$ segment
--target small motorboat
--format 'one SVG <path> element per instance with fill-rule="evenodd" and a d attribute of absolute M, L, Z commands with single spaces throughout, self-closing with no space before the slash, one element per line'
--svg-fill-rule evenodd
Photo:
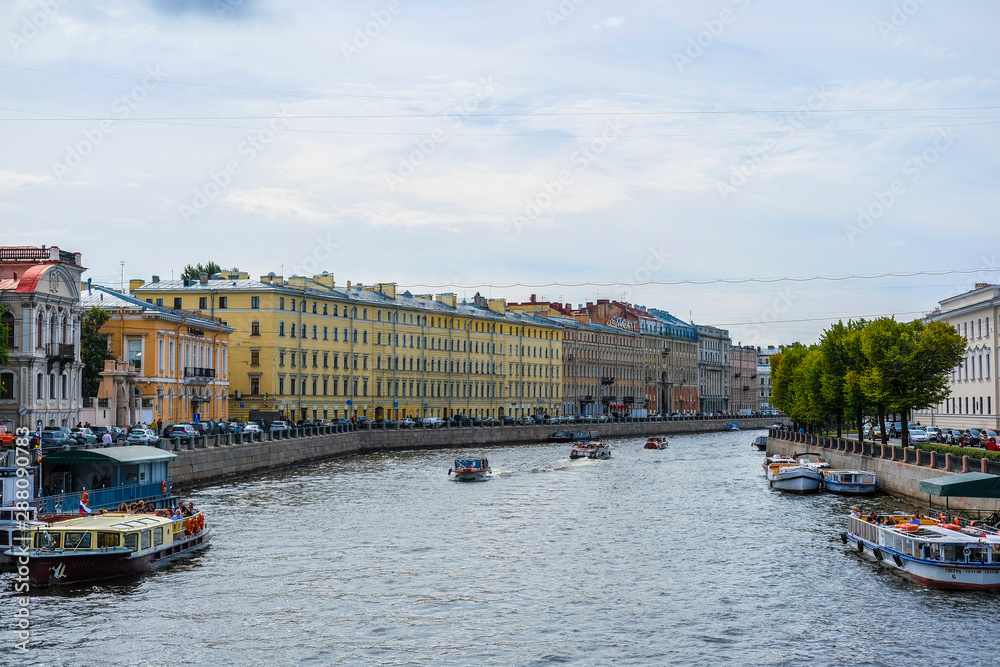
<path fill-rule="evenodd" d="M 492 472 L 487 459 L 456 459 L 453 468 L 449 469 L 449 476 L 454 474 L 456 481 L 484 481 L 492 476 Z"/>
<path fill-rule="evenodd" d="M 854 495 L 872 494 L 878 490 L 876 472 L 855 470 L 823 470 L 824 479 L 823 486 L 825 490 L 835 493 Z"/>
<path fill-rule="evenodd" d="M 739 431 L 740 429 L 739 424 L 734 422 L 735 423 L 727 424 L 726 426 L 726 430 L 731 431 Z"/>
<path fill-rule="evenodd" d="M 570 459 L 578 459 L 582 458 L 595 459 L 607 459 L 611 457 L 610 449 L 606 444 L 599 442 L 578 442 L 574 444 L 570 454 Z"/>
<path fill-rule="evenodd" d="M 765 451 L 768 443 L 768 440 L 767 436 L 757 436 L 751 445 L 759 451 Z"/>
<path fill-rule="evenodd" d="M 665 449 L 668 444 L 666 437 L 662 436 L 650 436 L 644 445 L 643 449 L 650 449 L 652 450 Z"/>

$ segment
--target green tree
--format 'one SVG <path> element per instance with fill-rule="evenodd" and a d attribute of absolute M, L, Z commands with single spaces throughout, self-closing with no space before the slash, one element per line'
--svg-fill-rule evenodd
<path fill-rule="evenodd" d="M 868 366 L 868 362 L 862 351 L 862 342 L 863 332 L 867 324 L 866 320 L 862 319 L 856 321 L 852 320 L 848 322 L 846 329 L 840 339 L 840 344 L 843 350 L 844 380 L 842 389 L 844 398 L 844 406 L 846 413 L 852 416 L 857 427 L 859 440 L 863 439 L 865 416 L 872 413 L 874 407 L 861 388 L 861 379 Z"/>
<path fill-rule="evenodd" d="M 210 276 L 224 271 L 219 264 L 213 261 L 209 261 L 204 265 L 200 264 L 192 265 L 188 264 L 184 268 L 181 275 L 181 279 L 198 280 L 201 273 L 205 273 Z M 226 271 L 238 272 L 238 269 L 235 267 Z"/>
<path fill-rule="evenodd" d="M 108 350 L 107 337 L 100 333 L 100 329 L 111 317 L 109 312 L 95 306 L 84 312 L 81 325 L 81 358 L 84 364 L 82 380 L 82 393 L 84 397 L 93 397 L 97 395 L 101 379 L 99 373 L 104 370 L 104 361 L 112 358 Z"/>
<path fill-rule="evenodd" d="M 0 319 L 0 365 L 5 365 L 9 363 L 9 354 L 6 343 L 9 333 L 2 319 Z M 0 303 L 0 316 L 8 312 L 7 308 Z"/>
<path fill-rule="evenodd" d="M 805 414 L 801 409 L 803 404 L 798 395 L 802 384 L 796 380 L 800 367 L 809 349 L 797 342 L 791 346 L 783 348 L 782 352 L 770 357 L 772 393 L 772 403 L 787 415 L 796 425 L 807 423 Z"/>

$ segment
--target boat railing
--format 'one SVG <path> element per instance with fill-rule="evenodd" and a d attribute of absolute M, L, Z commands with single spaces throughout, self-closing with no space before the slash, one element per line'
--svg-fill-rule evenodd
<path fill-rule="evenodd" d="M 89 497 L 88 507 L 94 511 L 101 509 L 115 509 L 123 502 L 127 504 L 140 500 L 149 500 L 154 501 L 170 497 L 172 486 L 171 480 L 167 480 L 166 492 L 163 491 L 162 481 L 99 489 L 87 490 Z M 79 492 L 49 495 L 36 499 L 36 504 L 44 513 L 61 512 L 74 513 L 78 511 L 83 491 Z"/>

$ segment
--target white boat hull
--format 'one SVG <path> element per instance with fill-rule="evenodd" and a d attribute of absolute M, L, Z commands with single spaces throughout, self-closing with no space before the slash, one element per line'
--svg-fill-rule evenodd
<path fill-rule="evenodd" d="M 824 484 L 825 490 L 835 493 L 849 495 L 859 495 L 872 494 L 877 491 L 877 484 L 844 483 L 834 482 L 825 479 Z"/>
<path fill-rule="evenodd" d="M 455 481 L 484 481 L 492 476 L 491 471 L 479 471 L 475 472 L 453 472 Z"/>
<path fill-rule="evenodd" d="M 818 492 L 822 484 L 822 475 L 817 471 L 805 468 L 786 468 L 775 474 L 769 475 L 770 487 L 783 491 L 798 493 Z"/>
<path fill-rule="evenodd" d="M 966 563 L 933 563 L 913 558 L 881 546 L 877 546 L 848 532 L 846 535 L 849 545 L 868 559 L 876 562 L 897 574 L 908 577 L 922 584 L 936 588 L 963 590 L 1000 590 L 1000 564 Z"/>

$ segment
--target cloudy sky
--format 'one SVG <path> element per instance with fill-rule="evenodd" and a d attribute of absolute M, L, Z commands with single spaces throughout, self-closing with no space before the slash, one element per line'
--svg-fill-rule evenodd
<path fill-rule="evenodd" d="M 258 275 L 333 272 L 338 282 L 395 282 L 411 290 L 569 301 L 620 298 L 730 329 L 735 343 L 813 342 L 831 319 L 889 314 L 911 319 L 978 281 L 1000 282 L 998 235 L 999 5 L 989 1 L 953 3 L 924 0 L 817 2 L 598 0 L 325 3 L 267 0 L 8 0 L 0 11 L 0 240 L 4 245 L 51 244 L 82 253 L 94 281 L 117 287 L 123 260 L 125 277 L 171 276 L 186 264 L 211 260 Z M 917 271 L 942 274 L 828 281 L 850 275 L 905 274 Z M 822 280 L 765 281 L 785 277 Z"/>

